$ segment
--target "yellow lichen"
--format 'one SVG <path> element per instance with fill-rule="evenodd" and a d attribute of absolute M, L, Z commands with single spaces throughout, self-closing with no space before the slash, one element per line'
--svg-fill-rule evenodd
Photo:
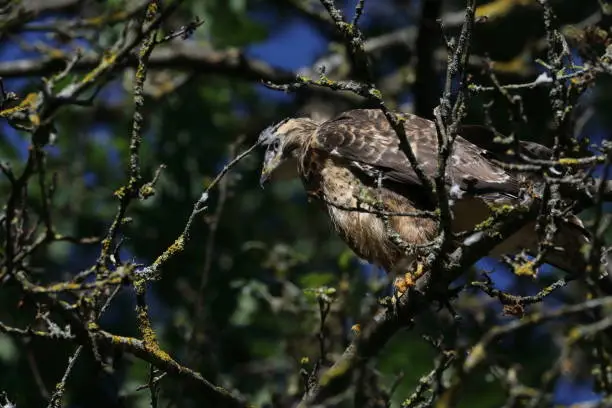
<path fill-rule="evenodd" d="M 158 5 L 156 1 L 152 1 L 148 6 L 147 8 L 146 19 L 150 21 L 151 20 L 152 20 L 155 15 L 158 11 Z"/>
<path fill-rule="evenodd" d="M 486 356 L 486 352 L 484 347 L 482 344 L 478 344 L 472 349 L 467 358 L 463 366 L 470 369 L 477 364 Z"/>
<path fill-rule="evenodd" d="M 62 50 L 53 48 L 47 51 L 47 56 L 52 59 L 59 59 L 63 60 L 68 58 L 67 57 L 65 53 Z"/>
<path fill-rule="evenodd" d="M 166 362 L 174 362 L 170 355 L 160 348 L 159 343 L 158 345 L 156 334 L 151 324 L 146 306 L 137 306 L 136 310 L 140 331 L 142 335 L 144 348 L 157 357 L 157 358 Z M 144 282 L 140 281 L 134 285 L 138 293 L 140 291 L 144 290 Z"/>
<path fill-rule="evenodd" d="M 140 342 L 138 339 L 131 337 L 126 337 L 115 335 L 111 335 L 110 338 L 111 343 L 115 345 L 128 345 L 134 347 L 138 347 Z"/>
<path fill-rule="evenodd" d="M 170 257 L 183 250 L 185 242 L 183 234 L 177 238 L 173 244 L 169 247 L 155 260 L 154 265 L 158 267 L 160 265 L 167 261 Z"/>
<path fill-rule="evenodd" d="M 344 22 L 342 22 L 338 24 L 339 28 L 343 30 L 347 34 L 350 36 L 353 36 L 354 34 L 355 28 L 352 24 Z"/>
<path fill-rule="evenodd" d="M 530 5 L 532 2 L 532 0 L 495 0 L 484 5 L 477 7 L 475 11 L 475 17 L 477 18 L 486 17 L 492 19 L 503 16 L 507 15 L 513 8 L 517 6 L 521 6 Z"/>
<path fill-rule="evenodd" d="M 95 80 L 111 66 L 115 63 L 117 56 L 115 53 L 106 52 L 103 56 L 98 66 L 85 75 L 81 81 L 81 84 L 92 82 Z"/>
<path fill-rule="evenodd" d="M 493 224 L 493 222 L 495 218 L 492 216 L 491 216 L 476 225 L 474 228 L 475 231 L 481 231 L 490 228 Z"/>
<path fill-rule="evenodd" d="M 157 342 L 156 335 L 148 319 L 148 315 L 146 307 L 137 307 L 137 314 L 140 325 L 140 329 L 143 339 L 145 346 L 153 348 L 158 348 Z"/>
<path fill-rule="evenodd" d="M 72 290 L 77 290 L 81 289 L 81 285 L 76 283 L 66 282 L 61 282 L 45 287 L 38 287 L 34 288 L 34 292 L 56 292 Z"/>
<path fill-rule="evenodd" d="M 102 240 L 101 244 L 103 253 L 108 253 L 110 249 L 111 243 L 111 239 L 107 238 L 106 238 Z"/>
<path fill-rule="evenodd" d="M 125 195 L 126 191 L 126 188 L 122 186 L 113 193 L 114 196 L 120 199 L 123 199 Z"/>
<path fill-rule="evenodd" d="M 532 60 L 530 48 L 526 48 L 526 49 L 514 58 L 510 60 L 506 61 L 491 61 L 491 68 L 495 71 L 501 73 L 505 73 L 509 74 L 514 73 L 522 73 L 529 69 L 529 65 Z"/>
<path fill-rule="evenodd" d="M 143 185 L 140 189 L 139 195 L 144 199 L 148 198 L 154 195 L 155 194 L 155 190 L 152 186 L 152 185 L 148 183 Z"/>
<path fill-rule="evenodd" d="M 29 93 L 17 106 L 0 111 L 0 117 L 9 117 L 15 113 L 30 109 L 37 103 L 38 99 L 38 93 Z"/>
<path fill-rule="evenodd" d="M 40 124 L 40 117 L 37 113 L 33 112 L 28 117 L 30 121 L 33 126 L 38 127 Z"/>
<path fill-rule="evenodd" d="M 128 14 L 124 11 L 119 11 L 109 16 L 102 15 L 90 18 L 84 20 L 85 25 L 97 26 L 101 26 L 109 23 L 123 20 L 127 18 Z"/>
<path fill-rule="evenodd" d="M 320 85 L 323 86 L 330 86 L 334 84 L 334 82 L 325 76 L 322 75 L 320 79 L 316 82 Z"/>
<path fill-rule="evenodd" d="M 580 331 L 577 327 L 573 327 L 569 332 L 567 336 L 568 341 L 570 341 L 578 339 L 580 336 Z"/>
<path fill-rule="evenodd" d="M 516 207 L 512 205 L 507 204 L 503 204 L 503 205 L 496 206 L 492 206 L 490 207 L 494 214 L 499 215 L 506 215 L 512 212 Z"/>
<path fill-rule="evenodd" d="M 513 271 L 515 275 L 520 276 L 530 276 L 535 278 L 537 274 L 536 270 L 534 269 L 535 263 L 532 261 L 528 261 L 519 265 L 513 265 Z"/>
<path fill-rule="evenodd" d="M 574 158 L 567 157 L 563 158 L 560 158 L 558 161 L 559 164 L 564 165 L 572 165 L 577 164 L 579 163 L 578 159 Z"/>

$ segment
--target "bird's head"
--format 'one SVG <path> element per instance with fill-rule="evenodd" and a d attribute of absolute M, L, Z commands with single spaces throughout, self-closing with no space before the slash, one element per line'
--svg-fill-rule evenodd
<path fill-rule="evenodd" d="M 282 121 L 263 130 L 259 137 L 258 142 L 266 148 L 260 180 L 261 187 L 271 178 L 273 174 L 279 174 L 281 178 L 292 178 L 297 176 L 297 157 L 299 148 L 303 145 L 308 137 L 313 133 L 317 126 L 315 122 L 307 118 L 290 118 Z"/>

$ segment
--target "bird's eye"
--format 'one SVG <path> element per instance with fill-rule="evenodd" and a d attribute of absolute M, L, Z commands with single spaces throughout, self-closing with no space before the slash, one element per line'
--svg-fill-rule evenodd
<path fill-rule="evenodd" d="M 280 140 L 279 139 L 275 139 L 277 140 L 274 140 L 272 147 L 275 151 L 276 150 L 279 148 L 280 144 Z"/>

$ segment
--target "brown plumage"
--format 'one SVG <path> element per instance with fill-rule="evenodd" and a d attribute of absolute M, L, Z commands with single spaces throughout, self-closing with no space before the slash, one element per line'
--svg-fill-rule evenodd
<path fill-rule="evenodd" d="M 307 118 L 287 119 L 263 131 L 259 141 L 267 147 L 262 176 L 262 184 L 282 166 L 293 166 L 301 179 L 308 195 L 321 203 L 328 213 L 335 231 L 359 257 L 381 266 L 391 273 L 405 272 L 415 258 L 405 253 L 390 237 L 390 232 L 397 232 L 402 241 L 411 244 L 424 245 L 437 236 L 437 220 L 422 215 L 422 211 L 431 211 L 436 208 L 400 147 L 398 137 L 379 109 L 359 109 L 346 112 L 331 120 L 319 124 Z M 512 205 L 520 202 L 523 189 L 537 186 L 536 177 L 510 173 L 494 162 L 492 158 L 504 160 L 505 150 L 493 143 L 493 133 L 482 127 L 464 126 L 460 131 L 447 164 L 447 183 L 453 219 L 452 228 L 454 232 L 469 231 L 492 214 L 490 205 Z M 436 128 L 434 122 L 409 114 L 402 114 L 406 133 L 412 149 L 425 174 L 431 178 L 436 174 L 438 161 Z M 550 253 L 545 261 L 570 272 L 582 272 L 585 262 L 579 250 L 587 240 L 579 218 L 571 217 L 568 223 L 561 226 L 555 244 L 566 248 L 566 252 Z M 523 249 L 535 251 L 538 240 L 534 224 L 529 224 L 494 249 L 490 255 L 515 254 Z M 549 152 L 546 147 L 532 143 L 525 143 L 525 152 L 540 156 Z M 386 223 L 380 212 L 403 214 L 388 217 Z"/>

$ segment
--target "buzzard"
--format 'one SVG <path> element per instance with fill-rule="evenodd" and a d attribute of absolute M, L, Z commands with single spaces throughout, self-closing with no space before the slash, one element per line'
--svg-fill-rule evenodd
<path fill-rule="evenodd" d="M 423 247 L 438 235 L 438 221 L 431 215 L 437 207 L 399 145 L 399 139 L 380 109 L 358 109 L 345 112 L 320 124 L 308 118 L 289 118 L 265 129 L 259 136 L 259 141 L 266 149 L 261 178 L 262 185 L 283 167 L 296 169 L 308 195 L 318 201 L 326 211 L 336 232 L 358 256 L 396 276 L 413 268 L 418 254 L 406 250 L 404 243 Z M 509 171 L 506 166 L 501 166 L 507 147 L 493 142 L 494 134 L 486 128 L 477 126 L 462 126 L 459 131 L 447 163 L 446 176 L 452 219 L 452 230 L 456 233 L 472 230 L 492 214 L 492 207 L 518 204 L 524 197 L 524 191 L 537 185 L 539 176 Z M 545 262 L 572 273 L 584 272 L 585 260 L 580 250 L 588 240 L 579 218 L 571 215 L 559 228 L 554 243 L 557 247 L 546 255 Z M 436 123 L 414 115 L 403 113 L 401 117 L 407 137 L 416 158 L 426 176 L 435 177 L 438 164 Z M 535 223 L 530 223 L 497 246 L 489 255 L 498 257 L 537 249 L 538 235 L 535 230 Z M 548 157 L 549 149 L 536 143 L 524 142 L 524 151 L 534 157 Z M 393 233 L 401 240 L 392 239 Z"/>

